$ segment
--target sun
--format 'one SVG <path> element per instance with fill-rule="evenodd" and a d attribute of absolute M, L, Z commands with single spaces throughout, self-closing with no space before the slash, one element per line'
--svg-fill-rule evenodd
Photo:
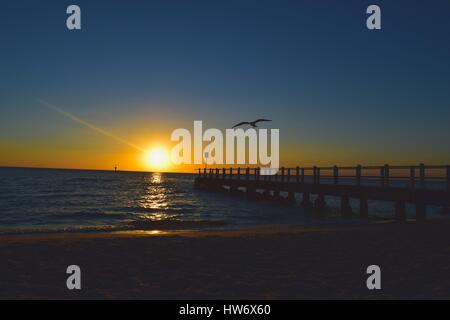
<path fill-rule="evenodd" d="M 166 169 L 169 165 L 170 164 L 169 157 L 167 150 L 161 147 L 155 147 L 146 152 L 144 156 L 144 161 L 147 166 L 153 170 L 161 170 Z"/>

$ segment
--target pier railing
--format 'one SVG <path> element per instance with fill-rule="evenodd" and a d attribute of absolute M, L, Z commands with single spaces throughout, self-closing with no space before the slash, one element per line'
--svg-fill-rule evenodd
<path fill-rule="evenodd" d="M 368 200 L 395 202 L 395 218 L 400 221 L 405 220 L 406 216 L 406 203 L 414 204 L 416 208 L 416 216 L 418 220 L 425 220 L 427 205 L 442 206 L 443 214 L 450 214 L 450 165 L 426 165 L 422 164 L 409 166 L 391 166 L 386 164 L 382 166 L 363 166 L 359 165 L 352 167 L 339 166 L 323 167 L 301 167 L 289 168 L 281 167 L 275 175 L 261 175 L 261 168 L 250 167 L 242 168 L 238 167 L 220 168 L 198 168 L 198 176 L 195 180 L 195 187 L 201 189 L 226 191 L 232 194 L 239 194 L 244 192 L 249 198 L 281 200 L 280 192 L 285 192 L 289 195 L 284 200 L 291 202 L 295 201 L 295 194 L 302 194 L 302 205 L 306 207 L 312 206 L 310 194 L 318 195 L 313 205 L 319 213 L 325 205 L 325 196 L 336 196 L 341 198 L 341 212 L 344 217 L 352 213 L 349 198 L 359 199 L 360 204 L 359 208 L 361 217 L 368 217 Z"/>
<path fill-rule="evenodd" d="M 450 192 L 450 165 L 424 165 L 424 164 L 408 166 L 392 166 L 387 164 L 382 166 L 362 166 L 360 165 L 352 167 L 347 166 L 309 167 L 281 167 L 275 175 L 261 175 L 261 168 L 255 167 L 236 168 L 231 167 L 227 168 L 198 168 L 198 177 L 218 179 L 227 179 L 282 182 L 291 183 L 337 184 L 346 184 L 376 186 L 383 188 L 390 187 L 406 188 L 417 189 L 432 188 L 445 189 Z"/>

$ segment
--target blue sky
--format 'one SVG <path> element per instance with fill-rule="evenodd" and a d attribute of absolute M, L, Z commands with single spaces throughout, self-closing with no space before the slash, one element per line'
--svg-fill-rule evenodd
<path fill-rule="evenodd" d="M 354 163 L 359 162 L 450 162 L 450 61 L 450 3 L 444 0 L 420 1 L 232 1 L 19 1 L 2 2 L 0 13 L 0 115 L 1 119 L 0 142 L 6 151 L 13 143 L 26 146 L 30 141 L 44 149 L 64 145 L 64 134 L 77 126 L 42 108 L 35 100 L 41 98 L 122 135 L 138 136 L 169 132 L 177 127 L 190 127 L 193 120 L 204 120 L 209 127 L 226 128 L 238 121 L 264 117 L 273 119 L 272 127 L 279 128 L 286 161 Z M 68 31 L 65 26 L 66 6 L 77 3 L 82 9 L 82 31 Z M 370 31 L 365 28 L 366 7 L 377 3 L 382 9 L 382 31 Z M 69 134 L 66 141 L 76 150 L 86 143 Z"/>

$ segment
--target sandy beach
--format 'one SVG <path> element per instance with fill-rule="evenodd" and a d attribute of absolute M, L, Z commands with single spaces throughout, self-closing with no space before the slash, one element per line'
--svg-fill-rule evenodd
<path fill-rule="evenodd" d="M 165 233 L 147 232 L 8 236 L 0 238 L 0 288 L 0 298 L 111 299 L 278 299 L 381 298 L 385 299 L 398 298 L 406 299 L 419 298 L 450 298 L 450 244 L 449 221 L 432 221 L 421 224 L 413 222 L 403 224 L 383 223 L 357 227 L 322 229 L 295 228 L 273 229 L 257 229 L 237 231 L 214 231 Z M 377 263 L 382 269 L 382 291 L 369 291 L 366 287 L 366 266 Z M 72 264 L 78 264 L 82 270 L 82 289 L 73 291 L 66 290 L 66 267 Z"/>

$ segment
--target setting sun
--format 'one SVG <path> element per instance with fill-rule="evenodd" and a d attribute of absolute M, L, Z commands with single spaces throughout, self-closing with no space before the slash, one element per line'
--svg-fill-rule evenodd
<path fill-rule="evenodd" d="M 161 170 L 166 169 L 169 165 L 170 164 L 168 152 L 166 149 L 159 147 L 155 148 L 153 148 L 146 152 L 145 155 L 144 159 L 145 163 L 150 169 L 155 170 Z"/>

